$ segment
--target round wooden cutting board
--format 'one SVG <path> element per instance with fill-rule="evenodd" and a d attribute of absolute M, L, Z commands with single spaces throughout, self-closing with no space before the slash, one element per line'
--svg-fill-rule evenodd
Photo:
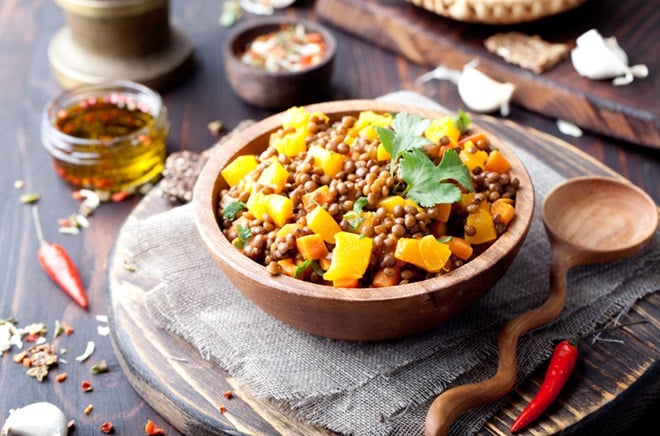
<path fill-rule="evenodd" d="M 147 403 L 185 435 L 222 434 L 280 434 L 295 435 L 332 434 L 324 429 L 309 427 L 291 419 L 273 404 L 255 399 L 246 394 L 224 369 L 202 357 L 199 352 L 181 338 L 155 326 L 147 314 L 144 304 L 145 289 L 152 285 L 142 278 L 139 271 L 130 271 L 118 255 L 125 243 L 120 230 L 109 266 L 107 296 L 112 342 L 120 364 L 131 384 Z M 637 303 L 621 321 L 643 318 L 650 319 L 651 323 L 636 325 L 634 331 L 626 330 L 626 352 L 622 354 L 616 345 L 603 342 L 592 345 L 586 341 L 582 347 L 579 366 L 548 418 L 543 420 L 543 431 L 548 434 L 582 432 L 597 434 L 614 434 L 636 419 L 660 393 L 660 338 L 657 332 L 660 307 L 660 294 L 656 292 Z M 513 144 L 529 151 L 566 177 L 594 174 L 620 178 L 616 173 L 570 145 L 552 136 L 491 117 L 478 117 L 476 122 Z M 481 433 L 506 435 L 512 422 L 538 388 L 544 370 L 540 370 L 512 394 L 510 403 L 487 422 Z M 141 220 L 169 209 L 170 205 L 153 190 L 141 201 L 128 218 L 127 222 Z M 222 394 L 230 389 L 234 397 L 228 400 Z"/>

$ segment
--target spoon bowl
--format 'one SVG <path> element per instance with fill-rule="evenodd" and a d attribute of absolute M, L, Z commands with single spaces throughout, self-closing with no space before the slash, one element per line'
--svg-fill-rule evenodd
<path fill-rule="evenodd" d="M 505 323 L 498 335 L 499 362 L 496 374 L 486 381 L 460 386 L 445 391 L 434 400 L 427 413 L 424 432 L 428 436 L 446 435 L 455 419 L 466 410 L 492 402 L 506 395 L 514 386 L 517 373 L 516 350 L 519 337 L 530 330 L 545 325 L 557 319 L 563 310 L 566 297 L 566 272 L 575 266 L 609 262 L 627 257 L 635 253 L 648 243 L 658 227 L 658 209 L 654 201 L 642 190 L 628 182 L 615 179 L 595 176 L 574 178 L 560 184 L 548 192 L 543 204 L 543 221 L 551 247 L 552 255 L 550 269 L 550 291 L 547 299 L 541 306 L 513 318 Z"/>

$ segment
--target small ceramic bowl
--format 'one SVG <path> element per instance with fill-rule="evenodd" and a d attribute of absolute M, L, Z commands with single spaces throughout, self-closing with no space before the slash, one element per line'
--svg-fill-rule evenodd
<path fill-rule="evenodd" d="M 342 288 L 308 282 L 284 275 L 272 276 L 265 267 L 239 252 L 223 234 L 218 222 L 219 192 L 228 186 L 219 172 L 239 155 L 258 154 L 267 147 L 270 134 L 280 127 L 284 118 L 284 112 L 265 119 L 232 137 L 212 156 L 200 175 L 196 184 L 193 199 L 196 226 L 210 254 L 222 271 L 242 294 L 270 315 L 301 330 L 324 337 L 357 341 L 369 341 L 398 338 L 427 330 L 456 317 L 481 299 L 506 271 L 513 261 L 527 234 L 531 223 L 534 206 L 534 191 L 532 182 L 523 164 L 509 148 L 492 134 L 488 135 L 492 145 L 500 151 L 512 165 L 510 176 L 519 178 L 520 186 L 516 194 L 516 215 L 506 231 L 480 254 L 456 269 L 426 280 L 382 288 Z M 330 120 L 340 120 L 345 114 L 357 117 L 360 112 L 368 110 L 393 113 L 406 112 L 428 118 L 437 118 L 446 115 L 429 109 L 367 100 L 351 100 L 316 104 L 305 107 L 310 112 L 321 112 L 329 116 Z M 471 131 L 484 130 L 472 123 Z"/>
<path fill-rule="evenodd" d="M 236 94 L 245 101 L 255 106 L 266 109 L 278 109 L 313 102 L 322 96 L 331 79 L 336 51 L 336 40 L 329 30 L 317 23 L 302 19 L 279 16 L 254 19 L 237 27 L 228 38 L 223 49 L 226 77 Z M 263 67 L 248 65 L 240 59 L 251 41 L 257 37 L 278 31 L 284 27 L 297 25 L 301 24 L 308 33 L 317 33 L 321 36 L 325 45 L 325 54 L 319 62 L 297 71 L 270 71 Z"/>

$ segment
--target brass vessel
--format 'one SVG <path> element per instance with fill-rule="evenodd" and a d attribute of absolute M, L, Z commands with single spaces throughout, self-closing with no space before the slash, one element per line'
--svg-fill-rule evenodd
<path fill-rule="evenodd" d="M 62 87 L 69 88 L 82 84 L 94 84 L 109 80 L 131 80 L 155 88 L 162 88 L 181 78 L 183 74 L 192 63 L 193 45 L 183 32 L 169 21 L 169 0 L 54 0 L 65 13 L 66 25 L 55 34 L 49 43 L 48 56 L 52 72 Z"/>

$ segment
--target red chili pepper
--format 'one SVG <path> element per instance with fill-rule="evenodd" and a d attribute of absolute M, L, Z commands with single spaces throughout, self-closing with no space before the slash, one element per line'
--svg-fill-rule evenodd
<path fill-rule="evenodd" d="M 557 397 L 569 378 L 576 364 L 578 357 L 578 348 L 572 341 L 564 340 L 557 344 L 552 355 L 545 377 L 537 394 L 524 409 L 511 426 L 510 431 L 514 433 L 521 430 L 540 416 Z"/>
<path fill-rule="evenodd" d="M 63 290 L 79 305 L 86 309 L 88 305 L 88 301 L 78 270 L 63 246 L 45 241 L 38 216 L 37 206 L 33 206 L 32 210 L 40 246 L 38 250 L 38 259 L 43 268 L 55 283 Z"/>

